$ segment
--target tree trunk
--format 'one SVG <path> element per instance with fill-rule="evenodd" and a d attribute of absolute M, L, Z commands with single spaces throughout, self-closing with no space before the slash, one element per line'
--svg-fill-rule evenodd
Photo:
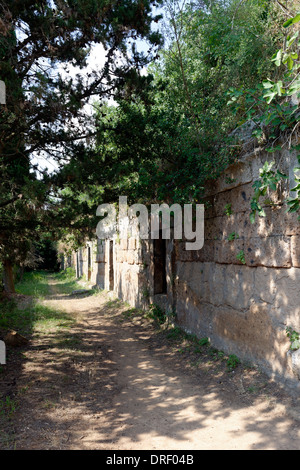
<path fill-rule="evenodd" d="M 18 282 L 22 282 L 24 274 L 24 266 L 21 266 L 19 272 L 19 277 Z"/>
<path fill-rule="evenodd" d="M 15 293 L 14 277 L 13 272 L 13 266 L 11 262 L 9 261 L 4 261 L 3 264 L 4 273 L 3 274 L 3 278 L 4 288 L 5 292 L 10 293 Z"/>

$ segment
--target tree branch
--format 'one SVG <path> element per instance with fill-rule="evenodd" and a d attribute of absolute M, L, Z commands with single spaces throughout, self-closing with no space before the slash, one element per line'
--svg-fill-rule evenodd
<path fill-rule="evenodd" d="M 11 204 L 17 200 L 22 198 L 23 196 L 24 195 L 20 194 L 18 195 L 13 198 L 11 198 L 11 199 L 4 202 L 0 203 L 0 208 L 2 208 L 10 204 Z"/>

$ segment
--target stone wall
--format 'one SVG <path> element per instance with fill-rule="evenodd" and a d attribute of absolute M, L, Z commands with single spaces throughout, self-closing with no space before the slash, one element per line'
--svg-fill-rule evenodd
<path fill-rule="evenodd" d="M 259 364 L 270 374 L 292 386 L 296 385 L 292 371 L 291 357 L 288 353 L 290 344 L 285 331 L 287 325 L 300 332 L 300 259 L 300 224 L 296 215 L 287 214 L 282 204 L 283 199 L 289 195 L 289 187 L 293 187 L 293 174 L 292 169 L 296 164 L 296 156 L 287 152 L 279 154 L 268 154 L 258 149 L 243 158 L 239 163 L 232 165 L 208 193 L 207 200 L 208 208 L 205 215 L 205 241 L 203 249 L 198 252 L 185 252 L 180 242 L 176 247 L 176 301 L 175 306 L 179 323 L 188 330 L 200 336 L 208 336 L 215 347 Z M 277 192 L 267 195 L 273 204 L 265 204 L 266 218 L 257 218 L 254 224 L 250 224 L 250 203 L 254 193 L 253 182 L 259 178 L 259 170 L 265 161 L 275 160 L 281 164 L 281 170 L 290 176 L 290 180 L 281 186 Z M 236 257 L 241 251 L 244 255 L 243 262 Z"/>
<path fill-rule="evenodd" d="M 299 370 L 295 357 L 288 352 L 290 344 L 285 331 L 288 325 L 300 332 L 300 225 L 296 215 L 287 214 L 282 202 L 293 186 L 293 169 L 297 164 L 296 155 L 286 152 L 271 154 L 255 149 L 229 168 L 222 177 L 207 190 L 205 217 L 205 246 L 199 251 L 186 251 L 184 241 L 172 240 L 165 241 L 163 263 L 157 258 L 154 240 L 140 240 L 137 228 L 133 230 L 130 237 L 121 239 L 116 236 L 111 240 L 92 242 L 93 257 L 90 278 L 98 287 L 111 291 L 134 307 L 145 308 L 151 303 L 156 303 L 166 310 L 176 312 L 178 323 L 187 331 L 195 334 L 199 337 L 208 337 L 213 346 L 230 354 L 236 354 L 239 358 L 256 363 L 276 379 L 297 389 Z M 283 183 L 277 192 L 268 194 L 271 204 L 265 204 L 266 218 L 257 218 L 254 224 L 250 224 L 250 203 L 254 193 L 253 182 L 259 178 L 259 170 L 266 160 L 275 160 L 280 164 L 280 169 L 291 177 Z M 89 276 L 87 267 L 88 247 L 77 252 L 78 275 Z M 238 259 L 238 253 L 244 253 L 244 260 Z M 161 277 L 165 277 L 165 285 L 161 283 Z"/>

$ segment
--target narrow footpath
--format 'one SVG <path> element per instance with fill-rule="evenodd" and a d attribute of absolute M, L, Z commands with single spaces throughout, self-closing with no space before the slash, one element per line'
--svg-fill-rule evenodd
<path fill-rule="evenodd" d="M 65 328 L 49 330 L 35 335 L 24 353 L 25 359 L 16 383 L 20 404 L 13 419 L 15 449 L 86 450 L 202 450 L 287 450 L 300 449 L 300 413 L 295 402 L 278 385 L 267 381 L 260 373 L 245 369 L 217 374 L 211 374 L 209 367 L 192 367 L 187 352 L 180 351 L 146 319 L 132 315 L 132 309 L 104 293 L 93 295 L 61 295 L 52 279 L 52 294 L 42 301 L 44 305 L 66 313 L 74 318 L 75 322 Z M 261 381 L 245 386 L 251 375 L 257 381 L 258 374 Z M 255 383 L 260 390 L 259 394 L 255 394 Z"/>

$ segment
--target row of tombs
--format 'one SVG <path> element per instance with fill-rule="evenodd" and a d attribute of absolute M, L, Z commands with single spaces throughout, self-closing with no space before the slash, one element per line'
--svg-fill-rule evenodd
<path fill-rule="evenodd" d="M 116 296 L 134 307 L 145 308 L 151 304 L 158 304 L 164 311 L 176 313 L 176 322 L 188 332 L 200 337 L 208 337 L 214 347 L 230 354 L 235 354 L 240 358 L 257 364 L 272 377 L 294 389 L 299 389 L 300 367 L 298 363 L 298 351 L 291 353 L 290 342 L 286 331 L 287 327 L 300 332 L 300 224 L 295 214 L 287 214 L 281 201 L 289 194 L 293 180 L 285 181 L 278 190 L 269 195 L 273 202 L 265 204 L 266 217 L 256 219 L 252 225 L 249 218 L 253 186 L 259 175 L 259 168 L 271 157 L 269 153 L 255 150 L 230 167 L 222 178 L 207 192 L 204 229 L 205 239 L 203 249 L 187 251 L 184 240 L 173 238 L 174 234 L 168 239 L 141 239 L 137 230 L 132 236 L 119 239 L 118 235 L 106 240 L 94 239 L 77 251 L 69 262 L 75 266 L 78 278 L 83 276 L 98 288 L 114 292 Z M 279 153 L 276 158 L 287 165 L 280 169 L 291 175 L 292 157 L 288 154 L 284 159 Z"/>

